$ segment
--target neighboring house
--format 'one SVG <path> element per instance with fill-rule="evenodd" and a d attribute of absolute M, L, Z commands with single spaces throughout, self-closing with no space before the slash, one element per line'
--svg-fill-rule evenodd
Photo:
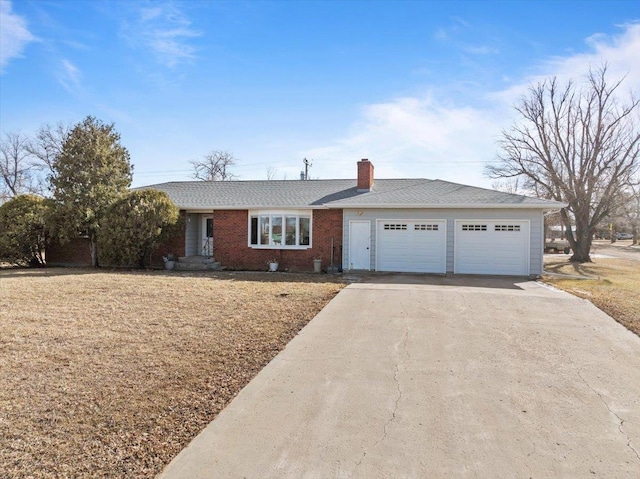
<path fill-rule="evenodd" d="M 266 270 L 268 260 L 277 259 L 281 270 L 312 271 L 314 258 L 321 259 L 323 270 L 333 264 L 346 270 L 536 276 L 541 274 L 544 243 L 543 212 L 564 207 L 561 203 L 495 191 L 438 180 L 418 179 L 374 179 L 374 166 L 369 160 L 364 159 L 357 163 L 357 180 L 209 181 L 170 182 L 143 187 L 165 191 L 186 217 L 185 235 L 173 243 L 175 253 L 181 256 L 211 255 L 227 269 Z"/>

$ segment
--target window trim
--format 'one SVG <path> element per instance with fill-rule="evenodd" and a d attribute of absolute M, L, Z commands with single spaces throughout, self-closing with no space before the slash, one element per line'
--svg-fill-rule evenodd
<path fill-rule="evenodd" d="M 247 244 L 249 248 L 254 249 L 283 250 L 304 250 L 311 249 L 313 245 L 313 210 L 281 209 L 283 210 L 248 210 L 248 223 Z M 282 231 L 281 235 L 282 237 L 281 244 L 259 244 L 261 237 L 261 217 L 269 217 L 269 242 L 273 241 L 272 231 L 273 225 L 273 218 L 278 217 L 282 219 Z M 296 217 L 296 245 L 287 245 L 284 237 L 286 230 L 286 218 Z M 300 218 L 309 218 L 309 245 L 300 245 Z M 252 244 L 252 224 L 254 219 L 257 219 L 257 238 L 258 244 Z"/>

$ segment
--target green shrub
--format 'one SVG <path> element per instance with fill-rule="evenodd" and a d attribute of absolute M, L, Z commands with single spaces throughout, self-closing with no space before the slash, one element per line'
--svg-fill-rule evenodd
<path fill-rule="evenodd" d="M 175 234 L 176 226 L 179 222 L 179 211 L 166 194 L 155 190 L 142 190 L 130 192 L 107 208 L 98 236 L 98 244 L 100 255 L 100 262 L 105 265 L 135 267 L 143 268 L 149 265 L 151 254 L 168 235 Z"/>
<path fill-rule="evenodd" d="M 0 206 L 0 259 L 14 264 L 40 266 L 45 263 L 44 253 L 45 247 L 45 218 L 47 210 L 47 206 L 44 199 L 35 195 L 25 194 L 13 198 Z"/>

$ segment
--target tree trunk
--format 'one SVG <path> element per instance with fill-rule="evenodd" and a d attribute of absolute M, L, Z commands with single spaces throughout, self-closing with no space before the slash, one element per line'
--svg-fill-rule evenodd
<path fill-rule="evenodd" d="M 90 245 L 91 263 L 92 267 L 96 268 L 98 267 L 97 248 L 97 239 L 95 234 L 90 234 Z"/>
<path fill-rule="evenodd" d="M 565 208 L 561 209 L 561 216 L 565 229 L 566 237 L 573 252 L 570 261 L 583 263 L 586 262 L 591 262 L 590 253 L 593 232 L 589 227 L 589 216 L 587 211 L 586 215 L 575 214 L 575 221 L 576 231 L 574 236 L 571 224 L 571 220 Z"/>
<path fill-rule="evenodd" d="M 583 263 L 587 262 L 591 262 L 590 254 L 591 242 L 589 241 L 580 241 L 576 243 L 576 247 L 574 250 L 574 254 L 571 256 L 570 261 L 575 262 Z"/>
<path fill-rule="evenodd" d="M 582 263 L 587 262 L 591 262 L 590 253 L 592 242 L 592 233 L 588 225 L 588 219 L 580 218 L 582 219 L 576 218 L 576 246 L 573 251 L 575 252 L 569 260 Z"/>

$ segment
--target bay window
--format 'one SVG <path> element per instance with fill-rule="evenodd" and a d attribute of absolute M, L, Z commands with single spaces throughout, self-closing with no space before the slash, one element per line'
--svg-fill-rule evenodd
<path fill-rule="evenodd" d="M 256 248 L 299 249 L 305 249 L 311 246 L 311 212 L 307 211 L 302 212 L 290 211 L 285 211 L 281 212 L 250 212 L 249 219 L 249 246 Z"/>

